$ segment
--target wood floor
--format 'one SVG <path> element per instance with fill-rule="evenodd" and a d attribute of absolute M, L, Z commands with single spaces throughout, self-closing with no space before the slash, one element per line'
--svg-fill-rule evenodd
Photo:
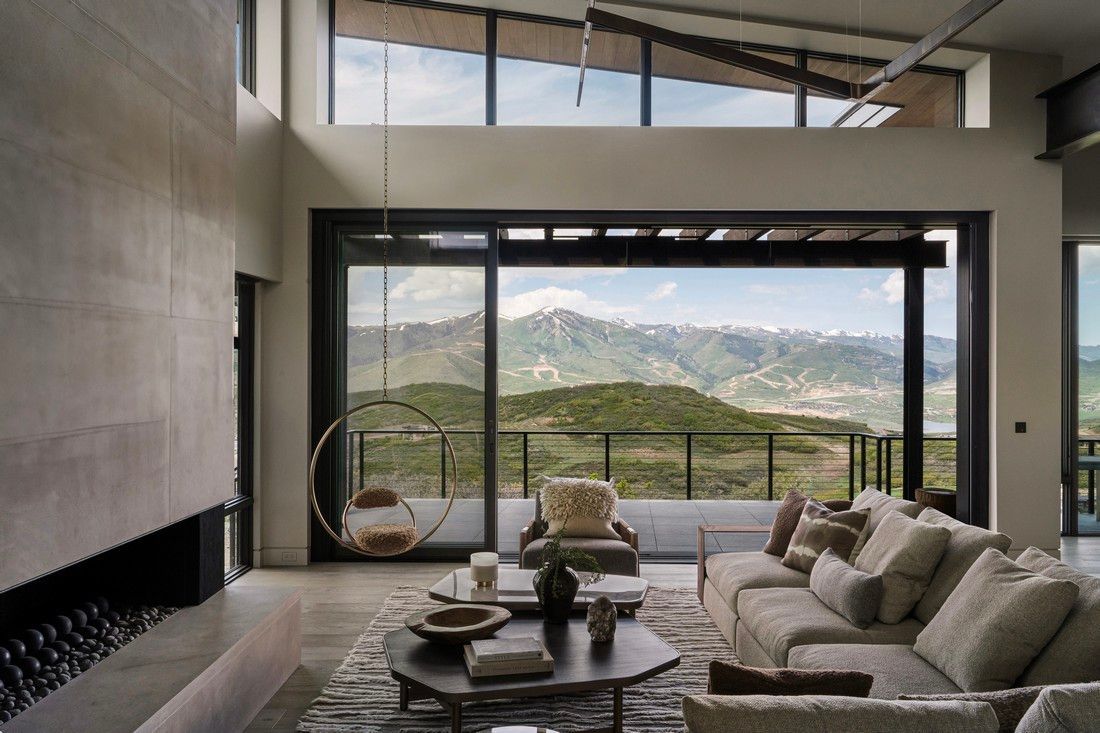
<path fill-rule="evenodd" d="M 302 622 L 302 664 L 248 727 L 247 731 L 272 731 L 287 733 L 295 730 L 296 723 L 322 688 L 394 587 L 405 584 L 429 585 L 458 565 L 439 563 L 328 563 L 296 568 L 269 568 L 253 570 L 236 581 L 241 585 L 295 587 L 303 589 Z M 1064 560 L 1084 571 L 1100 575 L 1100 538 L 1064 538 L 1062 551 Z M 641 573 L 656 586 L 695 586 L 695 564 L 643 564 Z"/>

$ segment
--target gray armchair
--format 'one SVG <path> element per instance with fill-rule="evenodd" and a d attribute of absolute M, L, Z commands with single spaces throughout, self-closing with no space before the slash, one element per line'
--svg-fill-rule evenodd
<path fill-rule="evenodd" d="M 567 537 L 562 540 L 563 546 L 578 548 L 594 556 L 607 574 L 636 576 L 640 574 L 637 532 L 619 517 L 612 525 L 621 539 L 578 537 Z M 543 548 L 548 540 L 544 535 L 548 525 L 542 516 L 540 495 L 536 492 L 535 507 L 535 516 L 529 524 L 521 529 L 519 541 L 519 568 L 524 569 L 536 569 L 539 565 Z"/>

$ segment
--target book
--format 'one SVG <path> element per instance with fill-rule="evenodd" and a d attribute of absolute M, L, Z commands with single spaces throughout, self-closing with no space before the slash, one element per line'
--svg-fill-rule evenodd
<path fill-rule="evenodd" d="M 543 649 L 542 656 L 538 658 L 482 663 L 475 659 L 471 644 L 465 644 L 464 649 L 464 658 L 470 677 L 479 678 L 509 675 L 535 674 L 552 672 L 554 668 L 554 660 L 547 650 Z"/>
<path fill-rule="evenodd" d="M 526 659 L 538 659 L 542 657 L 544 649 L 541 643 L 534 637 L 507 637 L 505 638 L 492 638 L 471 641 L 471 645 L 475 660 L 479 663 L 484 663 Z"/>

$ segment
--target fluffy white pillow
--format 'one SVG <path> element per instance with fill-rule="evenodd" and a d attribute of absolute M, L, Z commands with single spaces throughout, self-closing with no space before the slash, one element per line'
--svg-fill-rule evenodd
<path fill-rule="evenodd" d="M 566 537 L 577 537 L 620 539 L 619 535 L 611 525 L 617 518 L 617 493 L 614 487 L 614 479 L 606 482 L 591 479 L 555 477 L 548 478 L 540 492 L 540 498 L 542 518 L 549 524 L 545 536 L 552 536 L 564 527 Z"/>

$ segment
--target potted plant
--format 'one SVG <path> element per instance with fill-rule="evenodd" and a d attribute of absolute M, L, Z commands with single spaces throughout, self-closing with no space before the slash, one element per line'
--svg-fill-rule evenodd
<path fill-rule="evenodd" d="M 546 622 L 561 624 L 567 622 L 578 590 L 582 583 L 576 571 L 592 573 L 583 584 L 598 582 L 604 577 L 604 571 L 595 557 L 577 548 L 563 547 L 561 543 L 564 533 L 564 527 L 546 543 L 541 556 L 541 564 L 534 577 L 533 584 Z"/>

